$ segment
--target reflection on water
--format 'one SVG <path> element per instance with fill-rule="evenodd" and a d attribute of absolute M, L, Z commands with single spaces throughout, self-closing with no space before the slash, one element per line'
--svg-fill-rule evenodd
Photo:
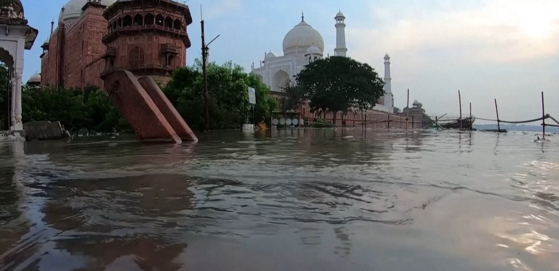
<path fill-rule="evenodd" d="M 0 270 L 555 270 L 559 263 L 559 146 L 556 142 L 534 143 L 530 135 L 442 132 L 389 132 L 323 129 L 274 131 L 270 134 L 217 133 L 200 136 L 200 143 L 193 145 L 141 144 L 130 138 L 81 140 L 68 144 L 61 142 L 0 142 Z"/>

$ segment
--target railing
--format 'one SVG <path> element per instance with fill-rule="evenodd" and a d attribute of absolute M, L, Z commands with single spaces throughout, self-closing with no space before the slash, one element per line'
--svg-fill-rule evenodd
<path fill-rule="evenodd" d="M 162 52 L 167 53 L 177 53 L 177 50 L 175 45 L 167 43 L 168 44 L 163 44 L 161 48 Z"/>

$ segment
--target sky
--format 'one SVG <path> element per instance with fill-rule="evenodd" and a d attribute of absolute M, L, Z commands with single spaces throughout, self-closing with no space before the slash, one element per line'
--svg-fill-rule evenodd
<path fill-rule="evenodd" d="M 392 89 L 396 107 L 405 108 L 407 88 L 410 92 L 410 104 L 415 100 L 420 100 L 429 115 L 459 115 L 458 90 L 461 90 L 463 113 L 468 114 L 470 102 L 474 116 L 495 119 L 494 98 L 498 101 L 500 118 L 506 120 L 524 120 L 541 116 L 541 92 L 545 91 L 546 113 L 559 117 L 559 47 L 559 0 L 425 0 L 419 1 L 397 0 L 354 0 L 350 1 L 332 0 L 189 0 L 184 2 L 190 6 L 194 23 L 187 28 L 193 45 L 187 51 L 187 61 L 189 65 L 200 56 L 200 7 L 202 3 L 207 39 L 220 35 L 210 46 L 210 61 L 221 63 L 232 61 L 250 71 L 251 63 L 259 63 L 267 50 L 282 56 L 282 41 L 286 33 L 301 21 L 301 11 L 305 16 L 305 21 L 321 33 L 325 42 L 325 53 L 333 54 L 335 39 L 334 15 L 340 10 L 346 15 L 348 56 L 372 66 L 382 76 L 384 72 L 383 57 L 387 52 L 391 58 Z M 33 49 L 25 54 L 24 80 L 40 70 L 41 46 L 50 31 L 50 19 L 57 20 L 60 9 L 67 0 L 22 0 L 29 24 L 40 31 Z"/>

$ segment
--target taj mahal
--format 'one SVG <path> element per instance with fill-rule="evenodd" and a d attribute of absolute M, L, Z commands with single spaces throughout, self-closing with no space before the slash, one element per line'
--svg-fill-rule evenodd
<path fill-rule="evenodd" d="M 283 40 L 283 56 L 277 56 L 271 52 L 265 54 L 264 60 L 260 62 L 259 68 L 252 65 L 251 70 L 258 77 L 275 92 L 281 92 L 283 87 L 287 84 L 294 83 L 296 75 L 309 63 L 315 60 L 322 59 L 324 55 L 325 44 L 321 34 L 306 22 L 303 14 L 301 18 L 301 22 L 293 27 L 285 36 Z M 391 113 L 394 111 L 393 100 L 393 95 L 391 89 L 390 64 L 390 58 L 387 53 L 384 58 L 384 68 L 385 94 L 373 108 L 375 110 Z M 343 57 L 347 57 L 347 52 L 345 32 L 346 27 L 344 14 L 340 11 L 335 15 L 336 42 L 336 46 L 334 50 L 334 56 Z"/>

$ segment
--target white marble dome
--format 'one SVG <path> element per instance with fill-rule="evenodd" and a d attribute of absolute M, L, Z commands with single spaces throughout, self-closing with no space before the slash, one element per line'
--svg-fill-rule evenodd
<path fill-rule="evenodd" d="M 33 74 L 35 75 L 32 75 L 28 81 L 28 83 L 32 83 L 39 84 L 41 83 L 41 74 L 37 73 Z"/>
<path fill-rule="evenodd" d="M 319 48 L 321 54 L 323 54 L 324 48 L 324 41 L 320 33 L 311 26 L 303 20 L 287 33 L 283 40 L 283 47 L 284 55 L 288 55 L 295 54 L 304 55 L 308 48 L 314 45 Z"/>
<path fill-rule="evenodd" d="M 312 46 L 307 49 L 306 54 L 307 55 L 322 55 L 322 51 L 317 46 L 313 44 Z"/>
<path fill-rule="evenodd" d="M 68 2 L 63 6 L 64 10 L 60 12 L 59 17 L 59 22 L 65 22 L 71 20 L 73 20 L 79 18 L 82 12 L 82 9 L 88 1 L 89 0 L 71 0 Z M 106 5 L 104 6 L 109 6 L 116 2 L 118 0 L 101 0 L 101 4 Z"/>
<path fill-rule="evenodd" d="M 276 57 L 272 52 L 270 52 L 265 55 L 265 60 L 272 59 Z"/>

